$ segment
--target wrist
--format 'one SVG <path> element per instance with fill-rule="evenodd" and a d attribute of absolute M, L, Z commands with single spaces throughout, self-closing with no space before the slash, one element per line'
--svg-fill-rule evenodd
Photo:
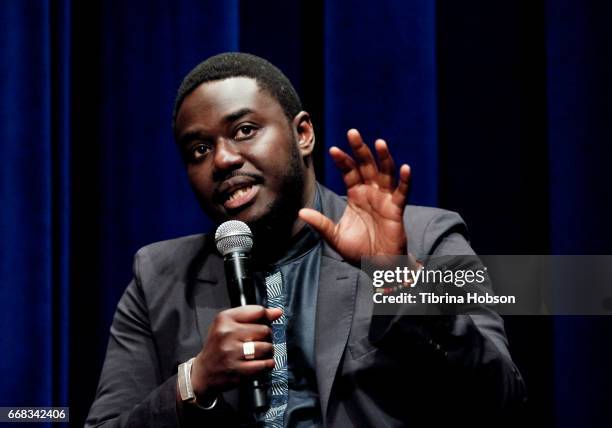
<path fill-rule="evenodd" d="M 183 404 L 193 405 L 204 410 L 210 410 L 214 408 L 218 401 L 218 395 L 210 391 L 206 391 L 200 392 L 196 395 L 191 381 L 193 364 L 195 360 L 195 357 L 179 365 L 177 377 L 177 385 L 180 398 Z"/>

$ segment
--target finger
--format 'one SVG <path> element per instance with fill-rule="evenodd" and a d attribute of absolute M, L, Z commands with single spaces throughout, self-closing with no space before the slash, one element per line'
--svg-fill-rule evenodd
<path fill-rule="evenodd" d="M 395 164 L 385 141 L 379 138 L 375 143 L 375 149 L 376 149 L 380 167 L 378 178 L 379 187 L 390 192 L 394 191 L 396 178 Z"/>
<path fill-rule="evenodd" d="M 248 324 L 240 323 L 236 331 L 236 337 L 244 341 L 267 340 L 271 335 L 272 331 L 270 327 L 264 324 Z"/>
<path fill-rule="evenodd" d="M 281 317 L 283 313 L 283 310 L 279 308 L 267 308 L 266 311 L 266 315 L 267 319 L 271 322 Z"/>
<path fill-rule="evenodd" d="M 330 148 L 329 152 L 332 159 L 337 167 L 341 172 L 343 176 L 343 180 L 347 188 L 347 189 L 363 181 L 359 171 L 353 159 L 346 153 L 335 146 Z"/>
<path fill-rule="evenodd" d="M 365 183 L 372 183 L 377 181 L 378 169 L 376 162 L 372 153 L 368 146 L 364 143 L 362 138 L 356 129 L 352 129 L 347 132 L 347 137 L 350 145 L 355 155 L 355 160 L 361 176 Z"/>
<path fill-rule="evenodd" d="M 241 361 L 234 371 L 244 376 L 251 376 L 259 373 L 265 370 L 269 370 L 275 367 L 274 359 L 263 359 L 259 360 Z"/>
<path fill-rule="evenodd" d="M 238 348 L 239 346 L 238 354 L 240 359 L 247 361 L 250 361 L 254 359 L 266 359 L 273 356 L 274 348 L 272 343 L 263 341 L 254 341 L 254 358 L 250 359 L 246 358 L 244 351 L 243 344 L 246 342 L 240 342 Z"/>
<path fill-rule="evenodd" d="M 411 175 L 411 168 L 407 164 L 403 164 L 400 168 L 400 172 L 399 183 L 397 187 L 394 191 L 392 195 L 392 203 L 401 208 L 405 205 L 408 193 Z"/>
<path fill-rule="evenodd" d="M 222 314 L 231 317 L 234 321 L 242 323 L 252 323 L 266 318 L 266 310 L 263 306 L 257 305 L 246 305 L 244 306 L 228 309 L 222 312 Z"/>
<path fill-rule="evenodd" d="M 328 218 L 319 212 L 315 210 L 307 208 L 304 208 L 299 211 L 299 218 L 311 226 L 333 247 L 335 246 L 336 236 L 334 223 Z"/>

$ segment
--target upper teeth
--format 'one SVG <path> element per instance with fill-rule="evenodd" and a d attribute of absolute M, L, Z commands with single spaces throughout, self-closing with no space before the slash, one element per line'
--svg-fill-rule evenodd
<path fill-rule="evenodd" d="M 238 189 L 231 193 L 229 200 L 233 200 L 239 197 L 240 197 L 246 193 L 250 190 L 252 186 L 248 186 L 248 187 Z"/>

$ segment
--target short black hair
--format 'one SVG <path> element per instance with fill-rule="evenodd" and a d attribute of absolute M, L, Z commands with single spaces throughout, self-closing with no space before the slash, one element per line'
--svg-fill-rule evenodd
<path fill-rule="evenodd" d="M 203 83 L 211 81 L 222 80 L 233 77 L 247 77 L 255 79 L 261 89 L 266 91 L 278 101 L 289 121 L 293 119 L 302 109 L 301 101 L 295 89 L 287 77 L 275 66 L 266 60 L 251 54 L 236 52 L 228 52 L 212 56 L 199 64 L 187 74 L 179 87 L 175 101 L 172 120 L 172 127 L 175 131 L 177 113 L 186 96 Z"/>

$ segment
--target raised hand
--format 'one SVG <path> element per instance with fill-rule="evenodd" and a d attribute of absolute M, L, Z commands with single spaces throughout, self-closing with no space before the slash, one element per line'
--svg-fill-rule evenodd
<path fill-rule="evenodd" d="M 361 257 L 380 255 L 400 255 L 407 254 L 407 241 L 402 219 L 404 208 L 409 187 L 410 167 L 404 163 L 399 169 L 399 184 L 396 179 L 395 165 L 385 141 L 380 139 L 376 140 L 375 147 L 378 159 L 378 166 L 371 151 L 363 141 L 358 131 L 353 128 L 346 134 L 355 159 L 337 147 L 331 147 L 329 153 L 342 174 L 347 190 L 347 207 L 339 222 L 335 224 L 327 217 L 315 210 L 306 208 L 300 210 L 299 217 L 318 231 L 328 244 L 347 260 L 356 264 L 360 262 Z"/>

